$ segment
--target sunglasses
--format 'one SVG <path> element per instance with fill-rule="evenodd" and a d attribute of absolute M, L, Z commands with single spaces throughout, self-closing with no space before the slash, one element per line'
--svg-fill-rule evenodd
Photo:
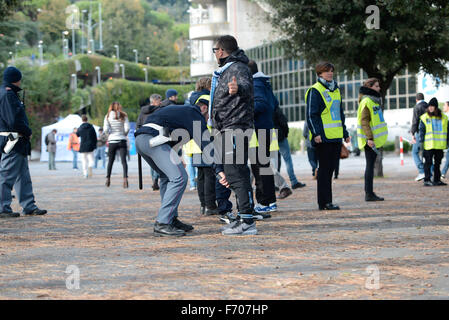
<path fill-rule="evenodd" d="M 215 51 L 222 50 L 221 48 L 212 48 L 213 53 L 215 54 L 217 52 Z"/>

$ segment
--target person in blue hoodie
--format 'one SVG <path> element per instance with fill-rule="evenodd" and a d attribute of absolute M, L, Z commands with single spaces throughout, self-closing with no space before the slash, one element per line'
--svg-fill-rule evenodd
<path fill-rule="evenodd" d="M 256 61 L 250 60 L 248 66 L 253 75 L 254 91 L 254 124 L 259 145 L 256 149 L 255 163 L 251 163 L 251 169 L 255 179 L 256 189 L 256 199 L 259 204 L 254 207 L 255 212 L 254 217 L 260 219 L 266 219 L 271 217 L 270 212 L 277 211 L 274 177 L 270 165 L 270 147 L 272 135 L 271 131 L 274 127 L 273 116 L 275 105 L 275 99 L 270 82 L 270 77 L 259 71 Z"/>

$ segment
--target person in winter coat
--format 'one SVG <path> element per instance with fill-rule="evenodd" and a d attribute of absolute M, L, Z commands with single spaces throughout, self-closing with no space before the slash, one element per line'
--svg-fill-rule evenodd
<path fill-rule="evenodd" d="M 3 74 L 3 82 L 0 88 L 0 150 L 1 154 L 0 171 L 0 218 L 12 218 L 19 217 L 21 213 L 13 212 L 11 207 L 12 197 L 11 192 L 13 187 L 15 188 L 17 197 L 25 215 L 44 215 L 48 211 L 40 209 L 36 206 L 28 163 L 28 156 L 31 152 L 31 147 L 30 140 L 32 133 L 27 116 L 26 116 L 24 103 L 20 101 L 18 93 L 23 89 L 20 88 L 22 76 L 20 70 L 14 67 L 7 67 Z M 15 144 L 11 146 L 13 140 Z"/>
<path fill-rule="evenodd" d="M 424 166 L 422 158 L 419 153 L 423 151 L 421 147 L 423 141 L 419 141 L 419 130 L 420 118 L 424 113 L 425 115 L 428 105 L 424 99 L 424 93 L 416 93 L 416 104 L 413 110 L 413 114 L 411 130 L 412 138 L 412 155 L 416 166 L 418 170 L 418 174 L 414 181 L 419 181 L 425 178 L 424 170 Z"/>
<path fill-rule="evenodd" d="M 76 126 L 73 130 L 74 131 L 70 134 L 68 143 L 67 150 L 72 151 L 73 154 L 72 167 L 74 170 L 78 170 L 77 164 L 78 160 L 78 154 L 80 146 L 80 144 L 78 136 L 76 134 L 77 130 Z"/>
<path fill-rule="evenodd" d="M 106 181 L 105 186 L 110 187 L 110 178 L 115 157 L 117 150 L 119 150 L 123 169 L 123 188 L 128 188 L 128 167 L 126 158 L 127 154 L 127 135 L 130 129 L 128 117 L 126 113 L 122 109 L 120 102 L 113 102 L 110 106 L 104 120 L 104 128 L 107 133 L 109 133 L 108 138 L 109 149 L 108 150 L 108 163 Z"/>
<path fill-rule="evenodd" d="M 95 166 L 93 167 L 97 168 L 98 160 L 102 160 L 102 169 L 105 169 L 106 157 L 106 153 L 105 153 L 107 141 L 107 135 L 104 131 L 103 128 L 99 128 L 99 133 L 97 139 L 97 146 L 95 158 Z"/>
<path fill-rule="evenodd" d="M 161 107 L 164 107 L 170 105 L 179 105 L 178 101 L 177 103 L 178 96 L 178 92 L 174 89 L 168 89 L 165 94 L 166 98 L 166 99 L 161 102 Z"/>
<path fill-rule="evenodd" d="M 47 151 L 49 155 L 48 166 L 49 164 L 49 170 L 56 170 L 55 162 L 56 150 L 56 136 L 57 130 L 55 129 L 53 129 L 48 135 L 47 137 L 48 141 L 47 147 Z"/>
<path fill-rule="evenodd" d="M 448 117 L 442 113 L 438 106 L 438 101 L 436 98 L 432 98 L 429 102 L 427 112 L 420 116 L 419 131 L 419 141 L 423 142 L 423 156 L 425 160 L 424 165 L 425 178 L 424 179 L 424 186 L 445 186 L 446 184 L 440 180 L 441 176 L 440 167 L 444 154 L 443 150 L 447 148 L 449 141 L 449 124 Z M 433 164 L 433 181 L 431 181 L 431 168 Z"/>
<path fill-rule="evenodd" d="M 82 115 L 82 125 L 78 128 L 77 132 L 77 136 L 81 138 L 80 150 L 79 151 L 81 155 L 82 164 L 83 168 L 83 174 L 86 179 L 92 177 L 92 168 L 94 165 L 94 158 L 93 153 L 96 148 L 97 142 L 97 135 L 95 130 L 92 124 L 88 123 L 88 118 L 86 115 Z"/>

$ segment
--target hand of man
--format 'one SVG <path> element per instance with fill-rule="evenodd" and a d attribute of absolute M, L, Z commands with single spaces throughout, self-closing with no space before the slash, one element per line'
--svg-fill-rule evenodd
<path fill-rule="evenodd" d="M 416 144 L 416 140 L 415 136 L 412 136 L 411 144 L 412 142 L 412 144 Z"/>
<path fill-rule="evenodd" d="M 367 140 L 367 145 L 371 148 L 375 147 L 374 141 L 372 140 Z"/>
<path fill-rule="evenodd" d="M 343 140 L 347 143 L 350 143 L 351 141 L 351 137 L 348 137 Z"/>
<path fill-rule="evenodd" d="M 228 82 L 229 94 L 232 95 L 237 94 L 238 90 L 238 86 L 237 81 L 235 76 L 233 76 L 232 80 L 229 84 Z"/>
<path fill-rule="evenodd" d="M 229 184 L 227 180 L 226 181 L 226 177 L 224 173 L 225 172 L 219 172 L 218 175 L 222 178 L 219 181 L 219 183 L 226 187 L 227 188 L 229 188 Z"/>
<path fill-rule="evenodd" d="M 322 143 L 322 140 L 320 135 L 319 135 L 315 137 L 314 140 L 316 143 Z"/>

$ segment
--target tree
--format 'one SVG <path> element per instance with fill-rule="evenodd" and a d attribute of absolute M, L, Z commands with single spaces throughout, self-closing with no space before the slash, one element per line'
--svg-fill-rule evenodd
<path fill-rule="evenodd" d="M 323 60 L 328 60 L 333 62 L 339 70 L 357 71 L 361 67 L 369 77 L 375 77 L 381 80 L 381 95 L 383 101 L 393 79 L 398 73 L 406 68 L 414 74 L 421 70 L 442 80 L 446 80 L 449 73 L 445 65 L 449 60 L 449 1 L 427 0 L 404 1 L 400 0 L 378 0 L 376 6 L 372 6 L 373 0 L 350 0 L 346 1 L 322 0 L 318 2 L 311 0 L 263 0 L 273 8 L 273 13 L 269 18 L 273 26 L 282 32 L 283 38 L 281 44 L 286 50 L 288 56 L 306 58 L 311 64 Z M 375 22 L 380 22 L 377 27 Z"/>
<path fill-rule="evenodd" d="M 0 0 L 0 21 L 2 21 L 4 20 L 16 10 L 20 5 L 20 1 L 18 0 Z"/>

